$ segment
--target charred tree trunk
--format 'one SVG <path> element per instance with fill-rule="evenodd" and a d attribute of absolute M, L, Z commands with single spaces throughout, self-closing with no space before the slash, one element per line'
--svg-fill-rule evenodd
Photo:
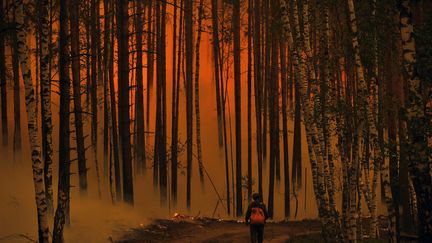
<path fill-rule="evenodd" d="M 147 39 L 147 106 L 146 113 L 147 111 L 146 122 L 147 127 L 149 127 L 151 110 L 150 111 L 151 92 L 153 84 L 154 66 L 154 40 L 153 17 L 153 0 L 149 0 L 151 1 L 148 1 L 148 11 L 147 22 L 148 26 Z"/>
<path fill-rule="evenodd" d="M 186 114 L 187 136 L 187 172 L 186 199 L 186 203 L 188 210 L 190 210 L 191 204 L 191 188 L 192 166 L 192 161 L 193 157 L 192 153 L 193 147 L 193 102 L 192 104 L 193 96 L 193 69 L 192 65 L 193 59 L 193 0 L 185 0 L 185 45 L 186 51 L 185 55 L 186 61 L 186 81 L 185 79 L 186 87 Z"/>
<path fill-rule="evenodd" d="M 200 0 L 198 10 L 198 28 L 197 39 L 195 49 L 195 79 L 194 83 L 195 93 L 194 101 L 195 105 L 196 125 L 196 133 L 197 153 L 199 169 L 200 180 L 202 187 L 204 184 L 204 171 L 202 155 L 201 134 L 200 106 L 199 99 L 199 86 L 200 52 L 201 35 L 202 29 L 202 23 L 204 12 L 204 4 L 203 0 Z"/>
<path fill-rule="evenodd" d="M 20 152 L 21 148 L 21 117 L 20 108 L 21 104 L 20 99 L 20 81 L 19 66 L 18 49 L 18 45 L 17 34 L 15 30 L 12 33 L 12 46 L 11 44 L 12 62 L 13 75 L 14 85 L 14 131 L 13 146 L 13 150 L 14 154 Z M 46 136 L 44 130 L 42 133 L 43 137 Z M 45 150 L 43 144 L 42 146 L 43 154 Z M 52 213 L 52 207 L 48 210 Z M 42 64 L 41 67 L 42 69 Z M 42 128 L 43 130 L 43 125 Z"/>
<path fill-rule="evenodd" d="M 257 160 L 258 166 L 258 191 L 261 196 L 263 196 L 263 180 L 262 176 L 263 170 L 262 142 L 262 111 L 261 113 L 262 105 L 262 96 L 261 61 L 261 34 L 260 28 L 261 24 L 260 22 L 261 18 L 261 14 L 260 10 L 261 6 L 260 4 L 260 0 L 256 0 L 254 7 L 254 31 L 253 35 L 254 39 L 253 41 L 254 55 L 254 83 L 255 99 L 256 133 Z"/>
<path fill-rule="evenodd" d="M 252 84 L 252 15 L 253 11 L 252 0 L 248 0 L 248 36 L 247 59 L 247 165 L 248 175 L 247 177 L 248 201 L 252 201 L 252 128 L 251 124 L 252 116 L 252 104 L 251 106 L 252 100 L 251 94 Z"/>
<path fill-rule="evenodd" d="M 301 138 L 302 134 L 301 123 L 301 108 L 300 95 L 297 87 L 295 86 L 294 90 L 295 94 L 294 103 L 295 101 L 294 118 L 294 139 L 293 143 L 292 168 L 292 178 L 293 188 L 296 190 L 300 189 L 302 185 L 302 149 Z"/>
<path fill-rule="evenodd" d="M 177 54 L 176 52 L 177 14 L 178 10 L 177 5 L 177 0 L 175 0 L 174 5 L 175 5 L 174 14 L 174 21 L 173 28 L 174 32 L 173 39 L 173 90 L 172 101 L 173 102 L 172 107 L 172 131 L 171 154 L 171 188 L 172 198 L 171 198 L 174 208 L 177 204 L 177 191 L 178 152 L 178 124 L 179 106 L 180 84 L 181 77 L 180 74 L 180 64 L 182 60 L 182 46 L 183 20 L 184 12 L 180 10 L 180 21 L 179 19 L 180 27 L 178 33 L 178 54 L 177 63 L 175 58 Z M 181 1 L 180 6 L 183 7 L 184 5 L 184 1 Z M 177 69 L 175 67 L 177 64 Z"/>
<path fill-rule="evenodd" d="M 157 158 L 159 169 L 159 177 L 160 199 L 161 206 L 165 206 L 167 202 L 167 170 L 166 147 L 166 81 L 166 11 L 166 2 L 161 3 L 156 3 L 158 24 L 157 29 L 157 93 L 156 100 L 157 98 L 156 131 L 155 144 L 158 143 L 155 147 L 157 154 L 155 157 L 155 162 Z"/>
<path fill-rule="evenodd" d="M 7 115 L 8 117 L 7 106 L 7 85 L 6 74 L 5 41 L 5 35 L 1 34 L 0 37 L 0 85 L 1 91 L 0 89 L 1 97 L 1 113 L 2 135 L 2 143 L 5 148 L 8 144 L 8 120 Z M 3 0 L 0 0 L 0 26 L 4 26 L 5 21 L 5 17 Z"/>
<path fill-rule="evenodd" d="M 99 7 L 99 0 L 91 0 L 91 27 L 90 25 L 91 32 L 91 90 L 90 88 L 91 96 L 91 133 L 92 149 L 94 157 L 95 169 L 96 174 L 97 178 L 98 190 L 99 197 L 101 197 L 100 181 L 99 172 L 98 151 L 97 153 L 98 139 L 98 97 L 97 93 L 98 89 L 98 82 L 100 85 L 100 72 L 98 70 L 100 56 L 98 52 L 99 46 L 100 46 L 99 23 L 98 11 Z"/>
<path fill-rule="evenodd" d="M 68 221 L 70 197 L 70 128 L 69 124 L 70 120 L 70 83 L 68 63 L 69 62 L 68 41 L 67 35 L 69 31 L 68 24 L 69 15 L 68 8 L 70 3 L 67 1 L 60 1 L 60 23 L 59 66 L 60 90 L 60 115 L 59 160 L 58 200 L 54 221 L 53 242 L 64 242 L 63 232 L 65 221 Z"/>
<path fill-rule="evenodd" d="M 108 68 L 109 70 L 109 82 L 111 114 L 111 140 L 113 147 L 113 154 L 115 179 L 116 199 L 118 202 L 122 197 L 121 178 L 120 161 L 120 157 L 117 120 L 117 108 L 116 95 L 114 81 L 114 26 L 114 19 L 115 18 L 111 17 L 111 27 L 113 31 L 111 33 L 111 41 L 112 45 L 110 45 Z M 110 0 L 111 11 L 114 12 L 114 1 Z"/>
<path fill-rule="evenodd" d="M 234 81 L 235 103 L 235 116 L 236 154 L 236 208 L 236 216 L 240 216 L 243 214 L 242 205 L 242 165 L 241 148 L 242 150 L 241 141 L 241 78 L 240 47 L 241 49 L 240 42 L 240 0 L 233 0 L 233 16 L 232 18 L 233 24 L 234 58 Z"/>
<path fill-rule="evenodd" d="M 283 143 L 283 150 L 284 156 L 283 154 L 284 164 L 284 214 L 285 218 L 290 218 L 290 184 L 289 161 L 289 157 L 288 134 L 288 109 L 287 105 L 288 93 L 287 67 L 286 50 L 286 45 L 283 39 L 281 38 L 279 39 L 280 53 L 281 74 L 282 104 L 282 109 Z"/>
<path fill-rule="evenodd" d="M 143 94 L 144 90 L 143 81 L 143 45 L 142 41 L 143 25 L 142 21 L 143 17 L 143 3 L 140 1 L 136 1 L 137 17 L 135 22 L 136 42 L 137 55 L 136 64 L 136 84 L 135 109 L 135 122 L 137 131 L 136 136 L 135 153 L 136 157 L 138 172 L 141 174 L 145 174 L 146 170 L 145 139 L 144 122 L 144 98 Z"/>
<path fill-rule="evenodd" d="M 223 146 L 222 110 L 221 97 L 222 94 L 220 86 L 220 81 L 221 83 L 220 76 L 220 67 L 219 58 L 220 54 L 219 35 L 218 4 L 218 0 L 211 0 L 212 8 L 211 6 L 212 16 L 212 38 L 213 56 L 215 81 L 216 95 L 217 116 L 218 120 L 218 135 L 219 147 Z"/>
<path fill-rule="evenodd" d="M 87 171 L 85 149 L 84 133 L 83 118 L 82 116 L 83 112 L 81 102 L 81 80 L 80 71 L 79 30 L 79 0 L 73 0 L 72 4 L 70 4 L 70 17 L 71 39 L 72 72 L 73 93 L 74 109 L 75 135 L 78 163 L 79 184 L 80 192 L 85 196 L 87 192 Z"/>
<path fill-rule="evenodd" d="M 129 17 L 128 10 L 128 4 L 124 4 L 118 1 L 117 6 L 117 17 L 118 51 L 118 85 L 119 83 L 118 98 L 119 124 L 119 131 L 121 143 L 120 144 L 122 156 L 123 186 L 123 201 L 129 204 L 133 205 L 134 201 L 133 189 L 132 166 L 130 134 L 129 97 L 129 48 L 128 37 L 129 33 L 128 28 Z"/>
<path fill-rule="evenodd" d="M 108 158 L 109 150 L 109 139 L 110 141 L 109 132 L 110 122 L 109 93 L 109 63 L 111 47 L 110 39 L 111 31 L 111 17 L 113 13 L 110 7 L 110 0 L 103 0 L 104 12 L 104 40 L 103 63 L 103 90 L 104 98 L 103 96 L 104 116 L 103 123 L 104 129 L 103 136 L 104 144 L 103 142 L 104 154 L 104 177 L 109 178 L 112 176 L 109 172 L 110 162 Z"/>

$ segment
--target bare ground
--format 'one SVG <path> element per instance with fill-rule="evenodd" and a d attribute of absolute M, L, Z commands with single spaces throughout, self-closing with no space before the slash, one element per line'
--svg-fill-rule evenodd
<path fill-rule="evenodd" d="M 211 219 L 207 218 L 192 219 L 156 220 L 150 225 L 145 227 L 131 229 L 126 232 L 117 232 L 118 236 L 113 242 L 123 243 L 154 242 L 171 242 L 175 243 L 184 242 L 204 242 L 213 243 L 236 242 L 249 242 L 249 227 L 242 222 Z M 274 222 L 267 223 L 265 230 L 265 242 L 273 242 L 277 243 L 288 242 L 291 238 L 302 235 L 316 234 L 320 232 L 320 223 L 315 220 L 306 220 L 302 221 Z"/>

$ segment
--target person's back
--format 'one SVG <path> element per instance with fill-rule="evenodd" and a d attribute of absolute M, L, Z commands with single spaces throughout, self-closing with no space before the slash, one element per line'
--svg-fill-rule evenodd
<path fill-rule="evenodd" d="M 261 198 L 259 194 L 255 193 L 253 195 L 253 201 L 249 204 L 248 209 L 246 213 L 245 222 L 250 225 L 251 242 L 253 243 L 257 242 L 259 243 L 263 242 L 264 234 L 264 228 L 265 222 L 268 218 L 268 214 L 265 205 L 261 202 Z"/>

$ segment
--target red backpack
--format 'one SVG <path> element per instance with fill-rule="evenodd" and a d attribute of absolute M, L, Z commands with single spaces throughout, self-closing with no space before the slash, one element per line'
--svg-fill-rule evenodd
<path fill-rule="evenodd" d="M 253 207 L 251 210 L 250 223 L 254 225 L 264 224 L 265 222 L 265 217 L 263 209 L 259 207 Z"/>

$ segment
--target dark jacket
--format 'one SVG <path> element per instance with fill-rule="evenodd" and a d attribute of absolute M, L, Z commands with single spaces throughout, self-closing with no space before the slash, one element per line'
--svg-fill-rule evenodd
<path fill-rule="evenodd" d="M 268 213 L 265 204 L 259 201 L 257 201 L 253 200 L 249 205 L 246 213 L 245 220 L 246 223 L 249 223 L 250 217 L 252 212 L 252 208 L 257 207 L 261 208 L 263 210 L 266 221 L 267 220 L 269 216 L 268 217 Z"/>

